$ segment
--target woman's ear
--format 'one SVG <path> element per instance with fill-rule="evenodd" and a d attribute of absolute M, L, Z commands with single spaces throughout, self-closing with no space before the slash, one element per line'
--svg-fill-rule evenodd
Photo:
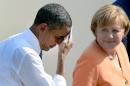
<path fill-rule="evenodd" d="M 128 32 L 125 31 L 125 28 L 123 32 L 122 31 L 123 35 L 122 33 L 122 38 L 123 40 L 126 36 Z"/>
<path fill-rule="evenodd" d="M 125 35 L 123 35 L 122 38 L 123 40 L 125 37 Z"/>
<path fill-rule="evenodd" d="M 97 29 L 95 29 L 95 31 L 93 33 L 96 39 L 97 35 Z"/>

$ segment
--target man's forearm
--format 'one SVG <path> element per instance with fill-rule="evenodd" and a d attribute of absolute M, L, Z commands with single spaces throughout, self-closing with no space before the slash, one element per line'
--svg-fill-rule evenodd
<path fill-rule="evenodd" d="M 62 56 L 61 54 L 59 55 L 58 56 L 57 69 L 56 73 L 60 75 L 64 76 L 65 69 L 64 66 L 65 66 L 63 54 Z"/>

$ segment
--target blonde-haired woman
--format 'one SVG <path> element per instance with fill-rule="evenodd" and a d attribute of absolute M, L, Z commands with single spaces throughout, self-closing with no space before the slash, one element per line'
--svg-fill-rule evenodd
<path fill-rule="evenodd" d="M 73 74 L 73 86 L 130 86 L 130 65 L 128 60 L 128 56 L 125 48 L 122 42 L 123 37 L 127 35 L 128 29 L 130 26 L 129 20 L 125 12 L 119 7 L 112 5 L 105 5 L 98 10 L 93 17 L 91 24 L 91 30 L 93 33 L 95 37 L 95 39 L 82 54 L 77 62 L 76 67 Z"/>

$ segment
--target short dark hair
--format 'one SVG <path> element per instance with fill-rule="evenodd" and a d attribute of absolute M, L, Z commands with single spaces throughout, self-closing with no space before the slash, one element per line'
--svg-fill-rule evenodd
<path fill-rule="evenodd" d="M 64 7 L 59 4 L 53 3 L 49 3 L 51 4 L 48 4 L 39 9 L 39 10 L 34 21 L 34 25 L 38 25 L 42 23 L 47 23 L 49 27 L 53 27 L 67 25 L 69 27 L 73 26 L 72 25 L 72 21 L 71 18 L 69 14 Z"/>

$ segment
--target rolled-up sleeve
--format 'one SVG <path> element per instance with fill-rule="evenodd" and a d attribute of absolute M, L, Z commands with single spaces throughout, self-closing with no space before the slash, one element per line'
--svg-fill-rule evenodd
<path fill-rule="evenodd" d="M 16 65 L 18 64 L 20 66 L 16 66 L 18 67 L 14 69 L 16 70 L 18 77 L 19 75 L 19 78 L 24 86 L 66 86 L 66 81 L 64 77 L 60 75 L 55 75 L 54 78 L 45 72 L 42 61 L 39 56 L 40 55 L 37 55 L 34 51 L 33 53 L 29 53 L 23 54 L 25 55 L 21 57 L 23 58 L 19 60 L 21 61 L 17 60 L 15 61 L 20 61 L 18 62 L 20 63 L 16 62 L 17 64 L 14 64 Z"/>

